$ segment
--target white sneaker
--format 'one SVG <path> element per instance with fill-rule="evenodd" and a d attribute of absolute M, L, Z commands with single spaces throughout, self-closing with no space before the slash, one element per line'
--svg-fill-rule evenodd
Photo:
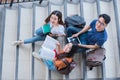
<path fill-rule="evenodd" d="M 43 59 L 41 59 L 39 54 L 35 52 L 32 53 L 32 54 L 36 59 L 41 60 Z"/>
<path fill-rule="evenodd" d="M 19 41 L 15 41 L 11 44 L 14 45 L 19 45 L 23 44 L 23 41 L 21 40 L 17 40 Z"/>

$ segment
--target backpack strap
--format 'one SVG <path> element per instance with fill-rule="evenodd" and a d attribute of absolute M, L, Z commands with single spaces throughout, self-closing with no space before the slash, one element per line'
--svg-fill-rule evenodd
<path fill-rule="evenodd" d="M 91 62 L 95 64 L 101 64 L 101 62 L 95 61 L 94 62 Z M 92 70 L 93 69 L 93 67 L 95 67 L 95 66 L 88 66 L 89 67 L 89 70 Z M 97 65 L 96 65 L 97 66 Z"/>
<path fill-rule="evenodd" d="M 61 60 L 67 65 L 69 65 L 69 62 L 64 58 Z"/>
<path fill-rule="evenodd" d="M 92 70 L 93 69 L 92 65 L 90 68 L 89 66 L 89 70 Z"/>
<path fill-rule="evenodd" d="M 105 54 L 103 60 L 107 59 L 106 58 Z"/>

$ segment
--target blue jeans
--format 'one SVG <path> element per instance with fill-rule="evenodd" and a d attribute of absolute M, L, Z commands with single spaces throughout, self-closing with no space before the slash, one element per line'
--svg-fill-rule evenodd
<path fill-rule="evenodd" d="M 71 37 L 72 35 L 77 33 L 83 29 L 83 28 L 78 27 L 80 28 L 72 26 L 68 26 L 67 29 L 67 37 Z M 80 40 L 81 44 L 87 44 L 87 33 L 89 32 L 86 32 L 78 36 Z M 81 48 L 77 51 L 82 51 L 87 50 L 85 48 Z"/>
<path fill-rule="evenodd" d="M 44 64 L 48 67 L 49 70 L 56 70 L 55 66 L 52 60 L 49 60 L 43 59 Z"/>
<path fill-rule="evenodd" d="M 41 27 L 37 29 L 36 32 L 36 36 L 32 37 L 33 38 L 26 39 L 24 40 L 24 44 L 33 43 L 37 41 L 44 41 L 46 36 L 47 35 L 43 34 L 43 32 L 42 27 Z"/>

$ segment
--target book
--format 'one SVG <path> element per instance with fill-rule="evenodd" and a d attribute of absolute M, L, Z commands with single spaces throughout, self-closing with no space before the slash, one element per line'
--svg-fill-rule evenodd
<path fill-rule="evenodd" d="M 78 37 L 68 37 L 67 40 L 69 43 L 78 44 L 80 44 L 81 43 Z"/>
<path fill-rule="evenodd" d="M 40 51 L 40 57 L 44 59 L 51 60 L 53 60 L 55 58 L 55 54 L 57 54 L 53 51 L 56 49 L 56 44 L 59 42 L 57 40 L 47 35 L 45 40 L 42 45 L 42 47 Z"/>
<path fill-rule="evenodd" d="M 46 34 L 50 32 L 51 28 L 50 29 L 50 24 L 44 24 L 42 27 L 43 33 Z"/>

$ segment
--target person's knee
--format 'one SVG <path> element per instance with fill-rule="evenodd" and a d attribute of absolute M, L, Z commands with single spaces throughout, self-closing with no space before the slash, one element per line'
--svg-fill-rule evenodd
<path fill-rule="evenodd" d="M 36 31 L 36 34 L 39 35 L 43 34 L 42 28 L 38 28 Z"/>
<path fill-rule="evenodd" d="M 66 31 L 67 31 L 67 36 L 70 37 L 74 34 L 78 32 L 79 31 L 75 30 L 77 29 L 72 26 L 69 26 Z"/>
<path fill-rule="evenodd" d="M 68 27 L 67 28 L 67 32 L 72 31 L 74 29 L 70 26 Z"/>
<path fill-rule="evenodd" d="M 71 36 L 73 32 L 73 28 L 72 27 L 68 27 L 66 31 L 67 31 L 67 35 Z"/>

